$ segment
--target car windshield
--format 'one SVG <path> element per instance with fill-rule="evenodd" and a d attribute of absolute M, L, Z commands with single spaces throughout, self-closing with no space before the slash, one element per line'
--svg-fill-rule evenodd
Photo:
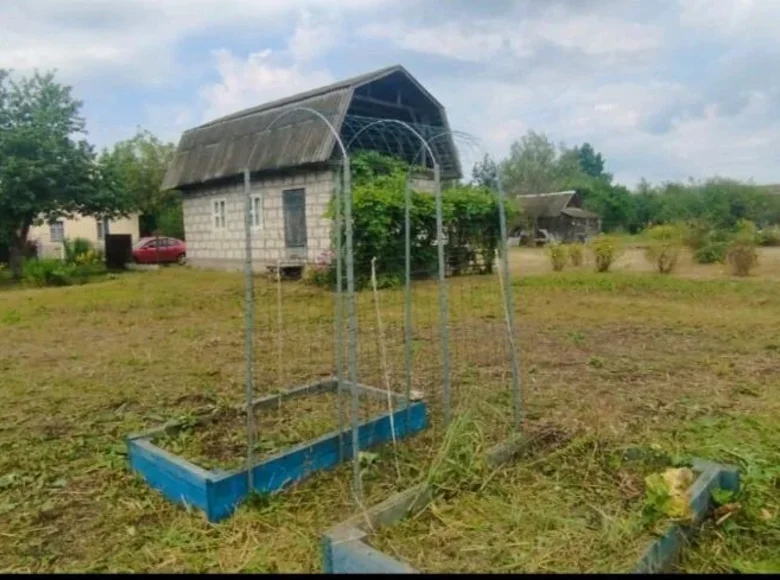
<path fill-rule="evenodd" d="M 137 249 L 142 247 L 150 241 L 152 241 L 152 238 L 142 238 L 137 242 L 133 245 L 133 249 Z"/>

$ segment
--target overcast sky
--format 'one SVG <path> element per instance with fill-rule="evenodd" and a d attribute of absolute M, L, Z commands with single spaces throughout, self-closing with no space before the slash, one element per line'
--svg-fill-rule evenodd
<path fill-rule="evenodd" d="M 56 68 L 84 102 L 91 140 L 101 146 L 131 136 L 138 125 L 175 142 L 183 130 L 223 114 L 387 65 L 402 64 L 447 107 L 451 126 L 478 136 L 491 153 L 503 157 L 510 143 L 529 129 L 547 133 L 554 141 L 573 145 L 589 140 L 605 157 L 617 180 L 632 186 L 643 176 L 653 182 L 717 175 L 780 183 L 780 0 L 482 0 L 217 0 L 0 0 L 0 66 L 20 71 Z"/>

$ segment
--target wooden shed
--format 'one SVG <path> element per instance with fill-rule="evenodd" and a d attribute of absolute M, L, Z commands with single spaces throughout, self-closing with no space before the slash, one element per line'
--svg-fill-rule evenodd
<path fill-rule="evenodd" d="M 519 196 L 515 197 L 522 211 L 522 222 L 515 225 L 513 234 L 518 235 L 520 230 L 534 230 L 526 232 L 536 237 L 541 230 L 545 230 L 552 239 L 562 242 L 582 242 L 598 234 L 601 228 L 601 219 L 599 215 L 587 210 L 582 207 L 582 196 L 574 190 Z"/>

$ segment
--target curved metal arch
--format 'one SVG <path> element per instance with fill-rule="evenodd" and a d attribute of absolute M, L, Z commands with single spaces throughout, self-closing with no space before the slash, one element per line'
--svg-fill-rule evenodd
<path fill-rule="evenodd" d="M 349 154 L 339 133 L 328 119 L 321 113 L 311 108 L 298 106 L 282 112 L 265 128 L 262 134 L 270 132 L 280 120 L 295 112 L 304 112 L 312 115 L 324 123 L 333 135 L 342 155 L 342 180 L 336 196 L 336 228 L 338 232 L 336 253 L 337 271 L 336 311 L 338 408 L 339 433 L 343 432 L 343 411 L 342 406 L 343 380 L 343 363 L 342 359 L 343 345 L 343 294 L 341 232 L 343 206 L 346 225 L 346 247 L 348 338 L 348 369 L 352 392 L 353 490 L 359 505 L 362 498 L 359 457 L 357 373 L 357 339 L 354 279 L 353 246 L 352 199 L 350 183 L 350 170 Z M 251 248 L 251 227 L 249 227 L 250 195 L 250 172 L 249 163 L 256 150 L 259 138 L 254 144 L 246 160 L 244 174 L 246 194 L 246 258 L 247 299 L 252 305 L 247 307 L 247 326 L 253 325 L 253 291 Z M 252 475 L 251 463 L 254 428 L 251 423 L 254 417 L 254 413 L 248 413 L 248 463 L 249 489 L 252 489 Z M 247 382 L 247 404 L 251 405 L 253 388 L 251 362 L 248 357 Z M 252 349 L 252 338 L 247 330 L 247 353 Z M 343 444 L 340 439 L 340 457 L 343 457 Z"/>
<path fill-rule="evenodd" d="M 299 106 L 285 111 L 281 113 L 275 118 L 262 133 L 266 133 L 273 129 L 276 123 L 287 116 L 295 112 L 305 112 L 310 113 L 324 122 L 334 136 L 342 154 L 342 159 L 348 160 L 349 156 L 346 148 L 338 132 L 330 121 L 323 115 L 319 112 L 309 107 L 301 107 Z M 247 165 L 254 152 L 257 143 L 255 143 L 246 162 Z"/>
<path fill-rule="evenodd" d="M 431 147 L 423 136 L 406 122 L 393 119 L 379 119 L 361 127 L 349 141 L 347 145 L 348 150 L 360 134 L 375 126 L 392 124 L 404 128 L 420 140 L 421 150 L 426 149 L 434 166 L 434 190 L 436 211 L 438 278 L 440 318 L 444 420 L 445 425 L 449 425 L 451 418 L 451 391 L 448 306 L 446 289 L 443 222 L 443 208 L 441 190 L 441 171 L 439 162 Z M 405 353 L 407 404 L 410 398 L 410 339 L 409 335 L 411 324 L 411 284 L 410 261 L 410 186 L 407 174 L 405 190 L 405 291 L 406 299 L 405 324 L 406 328 Z"/>
<path fill-rule="evenodd" d="M 384 124 L 396 124 L 405 128 L 420 140 L 422 145 L 421 152 L 424 147 L 430 156 L 435 169 L 441 166 L 440 165 L 430 146 L 423 136 L 406 122 L 393 119 L 379 119 L 360 128 L 347 143 L 347 149 L 349 149 L 354 141 L 365 131 L 374 126 Z"/>
<path fill-rule="evenodd" d="M 513 416 L 516 429 L 520 429 L 522 422 L 522 395 L 520 381 L 520 368 L 514 338 L 514 310 L 509 276 L 508 249 L 505 209 L 504 205 L 505 195 L 499 170 L 496 175 L 496 191 L 499 204 L 499 211 L 501 246 L 500 258 L 502 262 L 501 269 L 502 290 L 507 326 L 507 338 L 510 349 L 510 355 L 512 367 Z M 463 131 L 445 130 L 435 135 L 428 140 L 428 144 L 444 136 L 460 137 L 481 153 L 487 153 L 480 138 Z M 418 156 L 422 154 L 423 148 L 418 151 Z"/>

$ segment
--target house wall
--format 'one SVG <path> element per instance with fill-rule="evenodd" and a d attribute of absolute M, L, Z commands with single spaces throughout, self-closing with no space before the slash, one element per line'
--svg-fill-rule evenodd
<path fill-rule="evenodd" d="M 324 251 L 330 248 L 331 220 L 323 217 L 334 191 L 334 173 L 329 169 L 299 171 L 291 175 L 260 178 L 253 177 L 250 194 L 262 196 L 261 226 L 253 228 L 252 253 L 254 270 L 260 272 L 282 260 L 283 265 L 286 261 L 282 197 L 282 192 L 291 189 L 305 188 L 306 194 L 306 212 L 307 238 L 306 261 L 313 261 Z M 185 195 L 183 199 L 183 216 L 187 250 L 188 263 L 196 267 L 235 270 L 243 269 L 245 256 L 245 198 L 243 182 L 221 185 L 207 185 Z M 226 202 L 225 229 L 217 228 L 214 223 L 213 202 L 222 199 Z"/>
<path fill-rule="evenodd" d="M 64 238 L 71 240 L 78 238 L 83 238 L 89 240 L 99 249 L 104 249 L 104 240 L 98 238 L 98 220 L 93 216 L 77 216 L 72 219 L 61 219 L 57 221 L 63 222 Z M 50 224 L 45 223 L 38 226 L 32 226 L 27 238 L 38 245 L 38 257 L 61 258 L 65 255 L 62 242 L 52 240 Z M 139 229 L 139 220 L 137 214 L 132 216 L 115 220 L 109 222 L 109 234 L 130 234 L 134 243 L 140 238 Z"/>

